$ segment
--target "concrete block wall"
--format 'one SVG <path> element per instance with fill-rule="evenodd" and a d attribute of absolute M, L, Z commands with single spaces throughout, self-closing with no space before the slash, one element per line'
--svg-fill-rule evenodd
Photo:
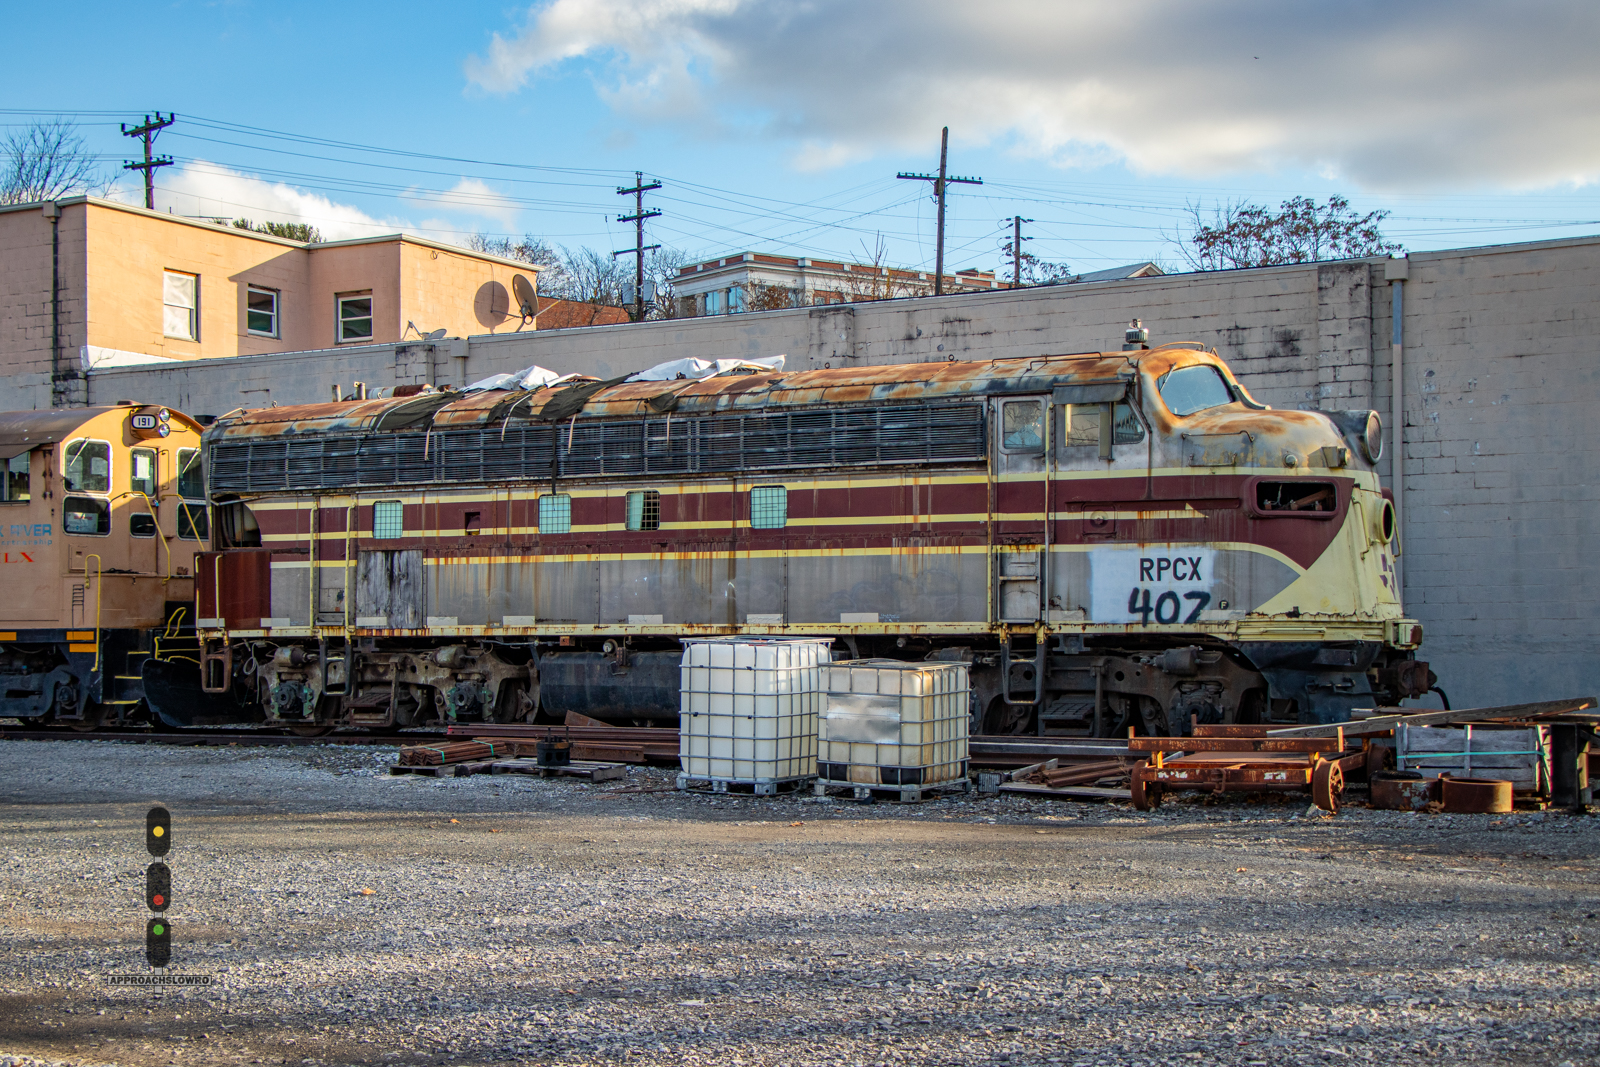
<path fill-rule="evenodd" d="M 1600 526 L 1594 411 L 1600 400 L 1600 318 L 1592 301 L 1600 280 L 1600 238 L 1412 255 L 1405 295 L 1405 575 L 1408 612 L 1427 627 L 1425 651 L 1457 706 L 1508 703 L 1600 691 L 1600 635 L 1588 621 L 1600 599 L 1600 583 L 1587 563 L 1592 531 Z M 1381 259 L 1234 271 L 559 331 L 538 331 L 419 344 L 230 359 L 98 372 L 90 384 L 95 402 L 125 397 L 168 403 L 195 414 L 219 414 L 236 407 L 323 401 L 334 384 L 464 383 L 532 365 L 610 378 L 671 359 L 788 355 L 791 369 L 1118 349 L 1128 319 L 1141 317 L 1155 340 L 1199 341 L 1215 347 L 1259 399 L 1276 407 L 1310 409 L 1377 408 L 1389 422 L 1391 289 Z"/>

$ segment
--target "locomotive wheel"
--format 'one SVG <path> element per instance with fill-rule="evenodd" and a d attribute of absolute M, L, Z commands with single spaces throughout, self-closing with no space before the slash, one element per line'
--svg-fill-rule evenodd
<path fill-rule="evenodd" d="M 1312 786 L 1313 800 L 1317 807 L 1330 813 L 1336 813 L 1338 809 L 1338 802 L 1344 788 L 1343 774 L 1337 762 L 1320 759 L 1314 771 Z"/>
<path fill-rule="evenodd" d="M 89 732 L 99 729 L 103 724 L 105 716 L 105 708 L 97 702 L 91 701 L 84 707 L 83 717 L 79 720 L 62 720 L 74 730 L 80 732 Z"/>
<path fill-rule="evenodd" d="M 287 724 L 290 731 L 297 736 L 304 738 L 314 738 L 324 736 L 332 732 L 336 728 L 336 724 L 330 723 L 312 722 L 314 723 L 293 723 Z"/>
<path fill-rule="evenodd" d="M 1161 801 L 1162 787 L 1155 783 L 1148 783 L 1141 777 L 1136 768 L 1130 779 L 1130 789 L 1133 806 L 1139 811 L 1149 811 L 1159 806 Z"/>

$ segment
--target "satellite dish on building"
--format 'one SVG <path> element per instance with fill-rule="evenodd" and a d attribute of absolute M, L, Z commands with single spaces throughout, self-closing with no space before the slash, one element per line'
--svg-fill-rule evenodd
<path fill-rule="evenodd" d="M 439 340 L 445 337 L 448 331 L 448 328 L 439 328 L 426 334 L 423 339 L 430 342 Z"/>
<path fill-rule="evenodd" d="M 512 278 L 512 288 L 521 315 L 525 320 L 535 317 L 537 310 L 537 298 L 535 286 L 523 275 L 517 274 Z"/>

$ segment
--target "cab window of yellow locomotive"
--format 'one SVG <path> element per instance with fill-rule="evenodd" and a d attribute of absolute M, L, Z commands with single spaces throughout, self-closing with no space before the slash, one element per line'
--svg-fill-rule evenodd
<path fill-rule="evenodd" d="M 87 439 L 75 439 L 68 443 L 63 454 L 63 474 L 64 488 L 70 492 L 109 493 L 111 482 L 111 451 L 109 443 Z"/>
<path fill-rule="evenodd" d="M 0 502 L 27 502 L 30 498 L 30 451 L 7 459 L 0 483 Z"/>
<path fill-rule="evenodd" d="M 538 526 L 540 535 L 571 533 L 571 497 L 567 494 L 547 494 L 539 498 L 539 513 Z"/>
<path fill-rule="evenodd" d="M 180 500 L 178 510 L 178 537 L 185 540 L 206 541 L 209 537 L 209 515 L 207 505 L 202 501 Z"/>
<path fill-rule="evenodd" d="M 64 499 L 62 508 L 63 526 L 66 533 L 81 535 L 107 535 L 110 531 L 111 508 L 108 500 L 81 496 L 69 496 Z"/>
<path fill-rule="evenodd" d="M 201 453 L 199 449 L 180 448 L 177 452 L 177 488 L 179 496 L 189 500 L 204 501 L 205 495 L 203 472 L 201 462 Z"/>
<path fill-rule="evenodd" d="M 1158 379 L 1157 387 L 1163 401 L 1174 415 L 1184 417 L 1205 410 L 1235 402 L 1232 393 L 1219 372 L 1213 366 L 1201 364 L 1170 371 Z"/>
<path fill-rule="evenodd" d="M 1037 453 L 1044 450 L 1044 429 L 1043 402 L 1038 400 L 1004 402 L 1002 406 L 1002 420 L 1001 443 L 1002 451 L 1009 453 Z"/>
<path fill-rule="evenodd" d="M 143 494 L 153 500 L 157 493 L 156 452 L 151 449 L 135 448 L 130 451 L 130 488 L 132 492 Z"/>

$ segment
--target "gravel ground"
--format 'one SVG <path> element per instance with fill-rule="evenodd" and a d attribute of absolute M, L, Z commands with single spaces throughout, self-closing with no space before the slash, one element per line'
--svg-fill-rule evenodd
<path fill-rule="evenodd" d="M 1600 1062 L 1600 894 L 1595 887 L 1600 819 L 1559 814 L 1430 817 L 1347 808 L 1336 817 L 1308 816 L 1305 797 L 1272 804 L 1174 802 L 1147 816 L 1123 807 L 1005 797 L 872 806 L 802 797 L 736 800 L 675 793 L 669 772 L 644 770 L 602 786 L 505 776 L 446 779 L 386 776 L 394 750 L 335 747 L 191 749 L 108 743 L 0 743 L 0 1063 L 145 1064 L 489 1063 L 1106 1065 L 1344 1063 L 1586 1064 Z M 105 975 L 143 972 L 142 814 L 153 800 L 174 811 L 174 971 L 216 976 L 211 987 L 160 991 L 108 986 Z"/>

